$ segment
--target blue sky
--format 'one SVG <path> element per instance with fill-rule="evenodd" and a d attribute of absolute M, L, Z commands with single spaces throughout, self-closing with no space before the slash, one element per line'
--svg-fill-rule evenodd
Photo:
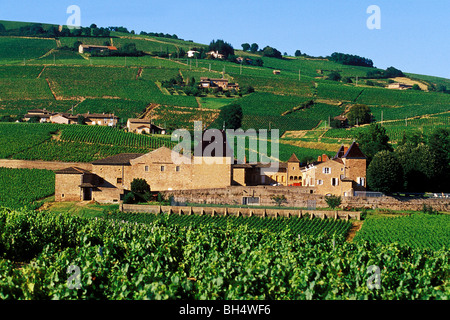
<path fill-rule="evenodd" d="M 65 13 L 69 5 L 78 5 L 81 10 L 81 24 L 86 27 L 95 22 L 98 26 L 125 26 L 130 30 L 176 34 L 181 38 L 207 44 L 214 39 L 222 39 L 240 49 L 242 43 L 258 43 L 260 47 L 269 45 L 291 55 L 298 49 L 307 54 L 318 56 L 326 56 L 336 51 L 359 55 L 372 59 L 376 67 L 383 68 L 393 66 L 407 72 L 450 78 L 450 1 L 444 0 L 419 1 L 415 0 L 318 0 L 314 1 L 294 0 L 280 0 L 276 1 L 262 0 L 211 0 L 205 1 L 193 0 L 189 1 L 173 0 L 168 1 L 142 0 L 112 1 L 98 0 L 94 1 L 80 0 L 41 1 L 30 0 L 18 1 L 0 0 L 0 20 L 8 20 L 66 24 L 69 14 Z M 378 5 L 381 11 L 381 29 L 369 30 L 365 24 L 370 15 L 366 11 L 370 5 Z"/>

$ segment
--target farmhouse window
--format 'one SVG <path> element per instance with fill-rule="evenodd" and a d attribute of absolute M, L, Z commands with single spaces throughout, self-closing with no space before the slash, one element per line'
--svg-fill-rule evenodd
<path fill-rule="evenodd" d="M 323 168 L 323 173 L 326 174 L 330 174 L 331 172 L 331 168 L 327 167 Z"/>
<path fill-rule="evenodd" d="M 338 179 L 336 178 L 332 178 L 331 181 L 331 185 L 333 186 L 337 186 L 338 184 Z"/>
<path fill-rule="evenodd" d="M 363 177 L 359 177 L 358 176 L 357 181 L 358 186 L 365 186 L 365 178 Z"/>
<path fill-rule="evenodd" d="M 149 172 L 149 166 L 145 166 L 145 172 Z"/>
<path fill-rule="evenodd" d="M 122 178 L 117 178 L 117 184 L 121 184 L 122 182 Z"/>
<path fill-rule="evenodd" d="M 165 166 L 161 166 L 161 172 L 165 171 Z"/>
<path fill-rule="evenodd" d="M 317 185 L 323 185 L 323 180 L 317 180 Z"/>
<path fill-rule="evenodd" d="M 180 172 L 180 166 L 176 166 L 176 172 Z"/>

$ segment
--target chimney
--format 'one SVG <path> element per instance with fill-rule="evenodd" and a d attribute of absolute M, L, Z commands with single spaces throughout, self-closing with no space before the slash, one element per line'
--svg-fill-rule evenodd
<path fill-rule="evenodd" d="M 316 161 L 321 162 L 322 162 L 322 160 L 321 156 L 318 156 L 318 160 Z"/>
<path fill-rule="evenodd" d="M 323 162 L 325 162 L 329 160 L 328 156 L 325 154 L 323 154 L 322 157 Z"/>

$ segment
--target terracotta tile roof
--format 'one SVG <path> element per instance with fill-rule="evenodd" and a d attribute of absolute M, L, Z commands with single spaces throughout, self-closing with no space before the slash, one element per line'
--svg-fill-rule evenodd
<path fill-rule="evenodd" d="M 292 155 L 287 162 L 291 162 L 300 163 L 299 159 L 298 159 L 294 153 Z"/>

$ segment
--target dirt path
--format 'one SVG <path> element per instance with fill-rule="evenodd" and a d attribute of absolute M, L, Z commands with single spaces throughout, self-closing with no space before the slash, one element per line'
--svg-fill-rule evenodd
<path fill-rule="evenodd" d="M 143 69 L 141 66 L 138 70 L 136 77 L 136 79 L 137 81 L 139 77 L 140 78 L 142 74 L 143 70 Z"/>
<path fill-rule="evenodd" d="M 150 103 L 147 107 L 145 112 L 138 118 L 141 119 L 151 119 L 152 117 L 152 110 L 153 110 L 161 105 L 160 104 Z"/>
<path fill-rule="evenodd" d="M 43 69 L 42 69 L 37 78 L 38 80 L 46 68 L 46 65 L 44 65 Z"/>
<path fill-rule="evenodd" d="M 356 234 L 356 232 L 360 230 L 362 226 L 363 222 L 364 221 L 356 221 L 352 223 L 352 226 L 348 233 L 346 241 L 351 242 L 353 242 L 352 241 Z"/>

